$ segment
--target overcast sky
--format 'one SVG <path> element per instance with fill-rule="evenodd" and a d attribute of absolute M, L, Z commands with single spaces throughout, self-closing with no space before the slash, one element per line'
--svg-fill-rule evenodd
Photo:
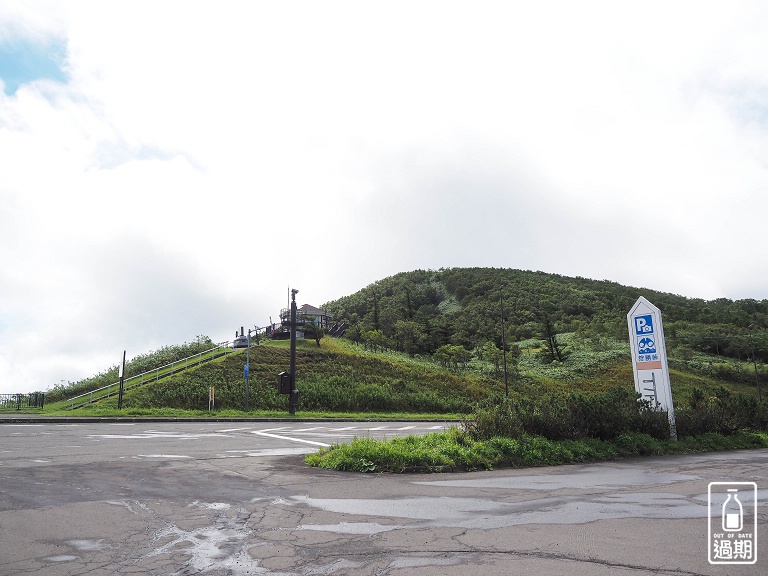
<path fill-rule="evenodd" d="M 297 301 L 319 306 L 396 273 L 422 268 L 485 266 L 534 270 L 612 281 L 700 298 L 768 298 L 768 241 L 768 2 L 512 2 L 360 2 L 0 1 L 0 393 L 27 392 L 86 377 L 139 354 L 206 335 L 217 341 L 231 339 L 239 326 L 264 326 L 286 306 L 288 285 L 300 290 Z"/>

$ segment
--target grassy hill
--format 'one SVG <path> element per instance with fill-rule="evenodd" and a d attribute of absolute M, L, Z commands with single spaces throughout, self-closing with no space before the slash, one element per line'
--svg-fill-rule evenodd
<path fill-rule="evenodd" d="M 644 296 L 662 310 L 670 363 L 678 370 L 728 382 L 747 384 L 755 382 L 755 367 L 762 382 L 768 380 L 765 364 L 768 360 L 768 300 L 704 300 L 620 285 L 614 282 L 565 277 L 541 272 L 485 268 L 459 268 L 434 271 L 416 271 L 399 274 L 379 281 L 349 296 L 327 303 L 325 307 L 335 320 L 350 324 L 347 337 L 362 342 L 371 342 L 411 354 L 432 355 L 445 346 L 460 346 L 470 351 L 477 351 L 490 343 L 501 348 L 501 289 L 503 285 L 506 343 L 539 340 L 543 342 L 542 358 L 564 368 L 563 376 L 569 377 L 580 368 L 577 362 L 567 360 L 569 355 L 575 355 L 587 362 L 607 349 L 615 348 L 615 341 L 627 342 L 626 315 L 639 296 Z"/>
<path fill-rule="evenodd" d="M 524 402 L 553 393 L 564 394 L 575 392 L 599 393 L 615 385 L 631 392 L 633 385 L 625 315 L 640 294 L 663 310 L 676 406 L 692 405 L 730 392 L 756 396 L 755 374 L 762 383 L 768 382 L 766 332 L 768 300 L 706 301 L 622 286 L 616 283 L 513 270 L 485 269 L 451 269 L 403 273 L 380 281 L 356 293 L 325 305 L 335 320 L 348 323 L 347 339 L 324 337 L 319 348 L 313 340 L 299 341 L 296 378 L 301 395 L 299 410 L 325 412 L 467 413 L 477 404 L 504 394 L 504 378 L 501 366 L 501 285 L 504 291 L 505 334 L 511 396 Z M 207 410 L 209 386 L 215 388 L 217 409 L 240 410 L 244 404 L 244 352 L 239 352 L 126 393 L 125 408 Z M 251 350 L 249 406 L 257 410 L 286 410 L 288 399 L 275 393 L 276 374 L 289 368 L 288 341 L 266 341 Z M 138 357 L 126 372 L 145 370 L 212 344 L 202 335 L 194 343 L 169 347 Z M 97 376 L 48 393 L 50 403 L 92 389 L 113 376 L 114 367 Z M 108 407 L 115 402 L 114 397 L 101 404 Z"/>
<path fill-rule="evenodd" d="M 300 409 L 304 411 L 329 412 L 461 413 L 469 411 L 474 403 L 498 393 L 499 382 L 477 374 L 456 373 L 425 360 L 411 359 L 400 353 L 371 352 L 349 341 L 325 337 L 318 348 L 313 340 L 299 340 L 297 347 L 297 379 L 301 396 Z M 216 407 L 220 409 L 243 409 L 245 386 L 243 373 L 245 354 L 241 352 L 127 393 L 124 402 L 126 408 L 174 408 L 196 410 L 207 408 L 209 386 L 215 387 Z M 289 341 L 267 341 L 251 348 L 250 365 L 249 408 L 262 411 L 287 410 L 287 397 L 277 394 L 275 384 L 277 374 L 289 368 Z"/>

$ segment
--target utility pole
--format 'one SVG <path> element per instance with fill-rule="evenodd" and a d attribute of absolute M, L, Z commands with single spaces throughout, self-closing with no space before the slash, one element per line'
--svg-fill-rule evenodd
<path fill-rule="evenodd" d="M 290 365 L 289 369 L 291 386 L 289 400 L 289 413 L 294 416 L 298 403 L 298 392 L 296 384 L 296 323 L 297 309 L 295 297 L 298 292 L 298 289 L 291 289 L 290 329 Z"/>
<path fill-rule="evenodd" d="M 124 378 L 126 351 L 124 351 L 123 355 L 122 362 L 119 367 L 119 390 L 118 405 L 118 409 L 121 410 L 123 406 Z"/>
<path fill-rule="evenodd" d="M 754 343 L 753 329 L 754 325 L 749 325 L 750 333 L 751 351 L 752 355 L 755 378 L 756 385 L 758 394 L 758 400 L 761 405 L 762 402 L 761 391 L 756 362 Z"/>
<path fill-rule="evenodd" d="M 508 378 L 507 361 L 506 341 L 505 334 L 504 314 L 503 285 L 500 288 L 501 316 L 502 345 L 505 389 L 505 399 L 508 400 L 509 396 Z"/>

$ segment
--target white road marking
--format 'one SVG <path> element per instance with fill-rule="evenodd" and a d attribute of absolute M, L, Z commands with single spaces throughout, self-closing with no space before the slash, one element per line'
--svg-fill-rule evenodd
<path fill-rule="evenodd" d="M 264 431 L 254 431 L 253 433 L 261 436 L 290 441 L 294 442 L 303 443 L 323 447 L 328 447 L 331 445 L 325 443 L 290 437 L 281 435 L 273 434 L 268 433 Z"/>

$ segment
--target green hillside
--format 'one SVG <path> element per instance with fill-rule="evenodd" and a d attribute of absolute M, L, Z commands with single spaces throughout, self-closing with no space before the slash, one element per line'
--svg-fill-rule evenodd
<path fill-rule="evenodd" d="M 766 332 L 768 300 L 707 301 L 622 286 L 616 283 L 513 270 L 489 269 L 451 269 L 436 271 L 415 271 L 392 276 L 325 306 L 336 322 L 349 324 L 345 338 L 323 337 L 318 348 L 313 340 L 298 341 L 297 374 L 301 411 L 432 413 L 467 413 L 484 400 L 501 398 L 505 391 L 501 326 L 501 289 L 503 285 L 505 334 L 510 396 L 524 402 L 553 394 L 598 393 L 615 386 L 631 391 L 633 387 L 625 314 L 641 294 L 663 310 L 676 405 L 693 407 L 734 392 L 754 397 L 757 393 L 756 382 L 768 382 Z M 209 387 L 215 387 L 217 409 L 243 409 L 245 391 L 243 350 L 127 392 L 124 404 L 129 409 L 165 408 L 207 410 Z M 276 374 L 289 368 L 288 341 L 263 340 L 251 349 L 249 407 L 253 410 L 286 410 L 288 399 L 275 393 Z M 181 355 L 210 346 L 210 339 L 201 336 L 192 344 L 170 347 L 138 357 L 126 373 L 151 369 Z M 95 377 L 49 392 L 51 403 L 93 389 L 114 377 L 113 368 Z M 99 404 L 105 407 L 115 403 L 114 397 Z"/>
<path fill-rule="evenodd" d="M 453 413 L 467 412 L 477 402 L 498 392 L 498 381 L 472 374 L 458 374 L 425 361 L 413 361 L 396 353 L 372 353 L 348 341 L 324 337 L 319 348 L 311 340 L 299 340 L 297 347 L 297 380 L 301 396 L 300 409 L 306 411 L 358 412 Z M 209 386 L 215 388 L 216 407 L 220 409 L 243 409 L 245 383 L 243 373 L 245 354 L 239 353 L 128 393 L 125 400 L 126 407 L 200 409 L 207 408 Z M 277 394 L 275 384 L 277 374 L 289 368 L 289 341 L 266 341 L 251 349 L 250 365 L 249 408 L 256 410 L 287 410 L 287 397 Z"/>
<path fill-rule="evenodd" d="M 542 360 L 557 363 L 566 377 L 580 368 L 569 356 L 589 357 L 628 339 L 626 315 L 639 296 L 643 296 L 660 308 L 664 316 L 665 334 L 672 367 L 692 374 L 734 383 L 749 384 L 755 382 L 755 366 L 763 383 L 768 379 L 765 363 L 768 359 L 768 300 L 702 300 L 621 285 L 614 282 L 572 278 L 540 272 L 485 268 L 457 268 L 435 271 L 416 271 L 399 274 L 379 281 L 349 296 L 328 303 L 324 306 L 337 322 L 348 322 L 347 338 L 399 350 L 415 355 L 433 355 L 445 346 L 457 346 L 477 352 L 489 343 L 501 349 L 501 289 L 503 285 L 505 331 L 507 344 L 539 339 L 543 344 Z"/>

